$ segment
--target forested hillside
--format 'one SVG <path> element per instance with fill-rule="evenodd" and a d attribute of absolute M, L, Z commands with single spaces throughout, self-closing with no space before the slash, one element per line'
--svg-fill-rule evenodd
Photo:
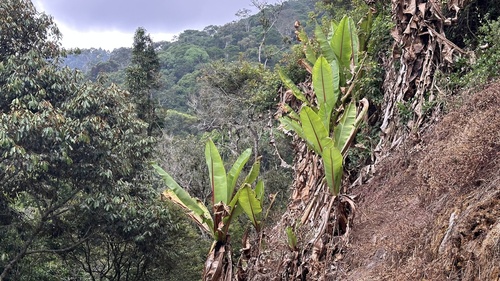
<path fill-rule="evenodd" d="M 188 106 L 189 98 L 199 90 L 196 86 L 196 80 L 201 74 L 201 70 L 208 64 L 219 60 L 228 63 L 245 61 L 253 63 L 259 63 L 266 67 L 272 68 L 289 52 L 292 45 L 296 41 L 294 31 L 294 24 L 296 20 L 306 23 L 310 13 L 314 12 L 314 1 L 290 1 L 270 6 L 255 1 L 255 6 L 261 11 L 252 15 L 250 10 L 242 7 L 237 14 L 239 20 L 220 26 L 209 25 L 202 30 L 185 30 L 177 36 L 170 42 L 154 42 L 154 46 L 160 61 L 162 88 L 157 92 L 157 97 L 163 107 L 187 113 L 194 110 Z M 80 69 L 91 79 L 95 79 L 100 74 L 104 73 L 115 83 L 124 83 L 124 71 L 130 61 L 131 48 L 121 48 L 110 51 L 99 49 L 82 49 L 64 59 L 64 64 L 72 68 Z"/>
<path fill-rule="evenodd" d="M 51 17 L 37 11 L 29 0 L 4 0 L 0 4 L 0 281 L 9 280 L 438 280 L 495 280 L 499 279 L 498 163 L 500 148 L 498 129 L 498 75 L 500 71 L 500 9 L 494 1 L 438 1 L 408 0 L 376 1 L 288 1 L 270 5 L 263 1 L 252 1 L 259 13 L 241 8 L 237 21 L 200 30 L 185 30 L 170 42 L 154 42 L 145 27 L 137 27 L 133 45 L 109 51 L 101 49 L 64 50 L 59 43 L 61 35 Z"/>

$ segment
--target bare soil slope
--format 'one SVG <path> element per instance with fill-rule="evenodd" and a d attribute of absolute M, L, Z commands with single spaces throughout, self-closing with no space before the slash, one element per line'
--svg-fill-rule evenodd
<path fill-rule="evenodd" d="M 446 115 L 418 140 L 403 147 L 379 164 L 377 174 L 369 183 L 352 190 L 358 197 L 356 219 L 349 238 L 350 244 L 341 263 L 347 280 L 500 280 L 500 83 L 494 83 L 477 93 L 469 94 L 454 111 Z"/>

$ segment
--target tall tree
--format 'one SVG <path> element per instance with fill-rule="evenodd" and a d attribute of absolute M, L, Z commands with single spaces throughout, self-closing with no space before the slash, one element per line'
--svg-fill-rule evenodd
<path fill-rule="evenodd" d="M 279 18 L 279 16 L 283 8 L 283 1 L 279 1 L 274 5 L 269 5 L 267 1 L 263 0 L 252 0 L 251 2 L 253 6 L 257 8 L 260 12 L 260 21 L 262 28 L 262 38 L 259 45 L 258 50 L 258 61 L 266 66 L 268 61 L 272 54 L 265 54 L 264 49 L 266 42 L 266 40 L 270 32 Z M 265 60 L 263 57 L 264 53 L 266 56 Z"/>
<path fill-rule="evenodd" d="M 0 39 L 0 60 L 2 61 L 11 55 L 22 55 L 34 49 L 38 49 L 42 56 L 49 58 L 54 58 L 60 53 L 59 41 L 61 34 L 51 17 L 47 15 L 38 13 L 31 1 L 22 0 L 14 1 L 8 0 L 1 3 L 0 16 L 0 24 L 1 28 Z"/>
<path fill-rule="evenodd" d="M 159 87 L 159 77 L 160 63 L 154 48 L 153 42 L 145 28 L 139 27 L 135 33 L 132 53 L 131 64 L 127 69 L 127 76 L 126 80 L 128 89 L 132 95 L 132 99 L 137 105 L 137 113 L 139 118 L 148 123 L 147 134 L 149 137 L 162 131 L 157 111 L 157 106 L 154 97 L 155 92 Z"/>
<path fill-rule="evenodd" d="M 37 13 L 31 2 L 22 0 L 0 1 L 0 106 L 0 207 L 0 280 L 48 280 L 49 270 L 61 279 L 73 279 L 78 276 L 95 280 L 153 280 L 151 267 L 163 268 L 163 276 L 172 264 L 173 251 L 166 246 L 173 227 L 168 209 L 160 202 L 150 177 L 141 177 L 150 172 L 148 162 L 155 143 L 153 138 L 143 135 L 148 125 L 136 116 L 134 105 L 128 102 L 129 94 L 115 85 L 108 86 L 100 82 L 86 82 L 81 74 L 59 66 L 58 32 L 50 17 Z M 152 237 L 166 242 L 153 241 Z"/>

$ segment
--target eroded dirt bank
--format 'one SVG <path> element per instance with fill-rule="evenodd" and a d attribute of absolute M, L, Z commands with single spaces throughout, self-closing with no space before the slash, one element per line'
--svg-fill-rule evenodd
<path fill-rule="evenodd" d="M 367 184 L 358 187 L 350 192 L 358 196 L 356 220 L 349 238 L 350 243 L 342 260 L 343 275 L 349 280 L 500 280 L 500 103 L 500 83 L 494 83 L 475 93 L 468 94 L 456 109 L 445 116 L 417 140 L 402 147 L 379 164 L 376 176 Z"/>

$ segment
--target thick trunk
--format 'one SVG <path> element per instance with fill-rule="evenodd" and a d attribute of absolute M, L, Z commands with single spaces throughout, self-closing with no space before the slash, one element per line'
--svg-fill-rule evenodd
<path fill-rule="evenodd" d="M 203 281 L 233 281 L 233 276 L 232 253 L 230 242 L 225 243 L 214 241 L 205 263 L 205 266 L 203 274 Z"/>
<path fill-rule="evenodd" d="M 381 129 L 381 138 L 376 150 L 381 155 L 386 154 L 390 149 L 399 145 L 409 135 L 418 138 L 421 127 L 426 116 L 423 108 L 425 104 L 429 104 L 436 100 L 436 94 L 440 91 L 435 87 L 434 74 L 435 70 L 445 65 L 453 63 L 453 57 L 458 54 L 466 56 L 466 52 L 447 39 L 444 33 L 444 27 L 453 23 L 456 19 L 457 15 L 452 18 L 447 18 L 443 15 L 441 3 L 435 0 L 392 0 L 392 16 L 396 26 L 392 32 L 394 42 L 392 56 L 384 61 L 386 75 L 383 86 L 384 90 L 383 117 Z M 449 7 L 458 13 L 465 1 L 450 1 Z"/>

